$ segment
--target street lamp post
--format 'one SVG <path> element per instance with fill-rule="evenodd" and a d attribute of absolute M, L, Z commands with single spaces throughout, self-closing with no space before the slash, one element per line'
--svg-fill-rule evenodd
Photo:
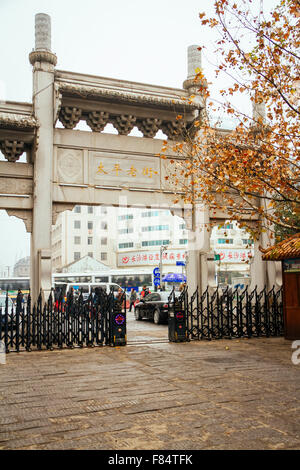
<path fill-rule="evenodd" d="M 185 251 L 185 265 L 183 267 L 183 273 L 185 274 L 186 278 L 186 283 L 188 279 L 187 278 L 187 272 L 189 260 L 189 252 L 187 251 Z M 183 276 L 183 280 L 184 282 L 184 278 Z"/>
<path fill-rule="evenodd" d="M 163 278 L 162 273 L 163 275 L 162 270 L 162 253 L 167 250 L 167 246 L 165 245 L 161 245 L 160 248 L 160 261 L 159 265 L 160 275 L 160 284 L 162 288 L 162 276 Z"/>

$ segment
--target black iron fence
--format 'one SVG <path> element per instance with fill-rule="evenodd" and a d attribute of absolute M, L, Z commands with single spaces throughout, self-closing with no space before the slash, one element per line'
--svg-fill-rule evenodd
<path fill-rule="evenodd" d="M 198 288 L 190 297 L 187 289 L 177 298 L 176 302 L 178 311 L 184 312 L 186 335 L 188 339 L 205 339 L 209 340 L 213 339 L 247 337 L 274 336 L 283 336 L 283 318 L 282 289 L 277 290 L 273 287 L 269 292 L 266 288 L 259 292 L 257 287 L 249 293 L 248 286 L 242 291 L 238 288 L 233 290 L 228 287 L 225 291 L 217 289 L 212 292 L 207 288 L 205 292 L 201 293 Z M 173 294 L 174 299 L 170 297 L 169 302 L 175 303 L 175 294 Z"/>
<path fill-rule="evenodd" d="M 72 291 L 65 300 L 62 294 L 52 292 L 47 302 L 43 303 L 41 292 L 36 304 L 32 306 L 30 294 L 25 300 L 23 294 L 19 292 L 15 304 L 9 303 L 9 298 L 6 294 L 5 306 L 0 307 L 0 340 L 4 343 L 6 352 L 36 349 L 40 350 L 44 348 L 51 350 L 55 348 L 96 346 L 109 345 L 113 346 L 126 344 L 126 297 L 125 293 L 116 298 L 112 290 L 109 294 L 99 288 L 97 292 L 93 292 L 85 299 L 82 293 L 77 297 Z"/>
<path fill-rule="evenodd" d="M 82 293 L 77 297 L 71 292 L 65 301 L 63 295 L 52 292 L 47 302 L 43 302 L 41 293 L 36 304 L 32 306 L 30 295 L 25 301 L 21 291 L 17 297 L 16 304 L 12 304 L 7 294 L 5 304 L 0 309 L 0 340 L 5 347 L 6 352 L 37 349 L 68 348 L 109 345 L 114 346 L 126 344 L 126 292 L 116 298 L 112 290 L 109 294 L 99 288 L 85 299 Z M 265 287 L 260 293 L 256 287 L 251 293 L 247 288 L 242 291 L 238 288 L 234 290 L 228 288 L 224 291 L 217 289 L 212 292 L 208 288 L 201 294 L 198 288 L 190 297 L 187 288 L 178 296 L 174 291 L 169 298 L 169 340 L 176 341 L 248 337 L 279 336 L 283 335 L 283 318 L 282 291 L 274 288 L 268 291 Z"/>

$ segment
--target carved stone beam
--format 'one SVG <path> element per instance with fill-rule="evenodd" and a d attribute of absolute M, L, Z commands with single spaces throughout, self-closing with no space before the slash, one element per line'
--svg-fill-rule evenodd
<path fill-rule="evenodd" d="M 2 152 L 6 158 L 9 162 L 16 162 L 22 154 L 24 151 L 24 142 L 20 141 L 15 141 L 6 140 L 2 142 L 0 142 L 0 148 Z"/>
<path fill-rule="evenodd" d="M 162 120 L 154 118 L 146 118 L 137 121 L 137 125 L 138 129 L 142 132 L 144 137 L 149 138 L 154 138 L 159 129 L 162 123 Z"/>
<path fill-rule="evenodd" d="M 170 140 L 176 140 L 178 141 L 183 139 L 184 137 L 185 128 L 185 124 L 183 120 L 176 120 L 174 121 L 164 121 L 161 126 L 161 130 L 165 133 Z"/>
<path fill-rule="evenodd" d="M 117 116 L 111 120 L 111 121 L 113 125 L 117 130 L 120 135 L 128 135 L 131 131 L 135 125 L 136 121 L 136 117 L 135 117 L 131 115 L 119 115 L 121 116 Z"/>
<path fill-rule="evenodd" d="M 82 112 L 81 109 L 74 107 L 62 107 L 59 114 L 59 119 L 65 128 L 70 129 L 74 129 L 78 123 L 80 121 Z"/>
<path fill-rule="evenodd" d="M 25 224 L 26 230 L 27 232 L 31 233 L 32 231 L 32 211 L 30 210 L 15 209 L 9 210 L 11 209 L 6 209 L 7 214 L 10 216 L 14 216 L 23 220 Z"/>
<path fill-rule="evenodd" d="M 87 125 L 95 132 L 102 132 L 109 120 L 109 114 L 108 112 L 98 111 L 93 111 L 88 114 L 88 117 L 86 121 Z"/>

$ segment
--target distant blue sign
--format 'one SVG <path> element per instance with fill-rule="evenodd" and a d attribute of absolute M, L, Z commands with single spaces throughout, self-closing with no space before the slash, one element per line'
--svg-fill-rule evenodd
<path fill-rule="evenodd" d="M 168 273 L 167 275 L 163 277 L 162 281 L 165 282 L 186 282 L 186 276 L 183 275 L 178 273 Z"/>
<path fill-rule="evenodd" d="M 159 286 L 160 284 L 160 278 L 154 278 L 154 282 L 153 280 L 155 286 Z"/>
<path fill-rule="evenodd" d="M 156 276 L 160 275 L 160 271 L 158 267 L 157 267 L 153 270 L 153 274 Z"/>
<path fill-rule="evenodd" d="M 181 261 L 176 261 L 176 265 L 179 266 L 185 266 L 185 262 Z"/>

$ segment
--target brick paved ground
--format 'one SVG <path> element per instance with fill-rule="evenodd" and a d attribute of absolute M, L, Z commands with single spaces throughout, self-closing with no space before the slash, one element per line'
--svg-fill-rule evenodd
<path fill-rule="evenodd" d="M 121 348 L 102 348 L 9 354 L 6 365 L 0 365 L 0 449 L 101 449 L 118 450 L 171 449 L 300 449 L 300 367 L 291 363 L 291 343 L 281 338 L 228 340 L 174 344 L 161 342 L 167 335 L 167 327 L 132 320 L 129 324 L 129 345 Z M 157 343 L 142 343 L 151 337 L 156 339 Z"/>

